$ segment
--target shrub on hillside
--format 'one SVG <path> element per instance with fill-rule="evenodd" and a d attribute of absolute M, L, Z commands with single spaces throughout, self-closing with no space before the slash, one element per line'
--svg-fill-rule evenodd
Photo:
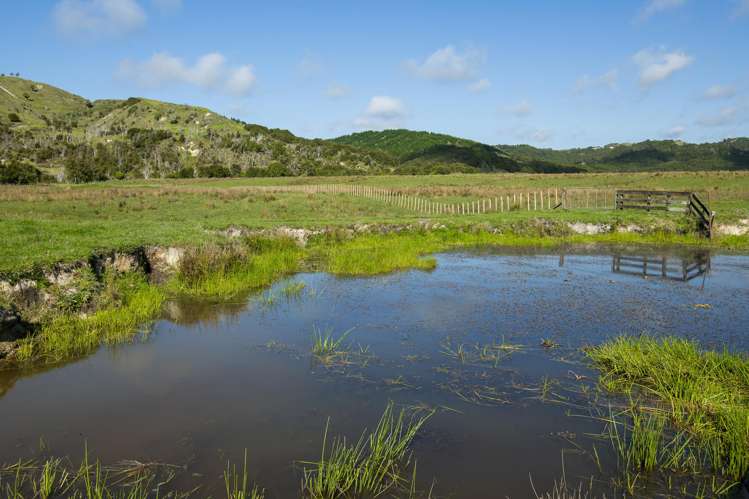
<path fill-rule="evenodd" d="M 227 168 L 217 163 L 213 163 L 209 165 L 203 165 L 198 167 L 198 176 L 202 177 L 219 178 L 231 177 L 231 171 Z"/>
<path fill-rule="evenodd" d="M 0 165 L 0 183 L 5 184 L 30 184 L 45 181 L 51 181 L 53 178 L 45 174 L 33 165 L 14 160 L 5 165 Z"/>
<path fill-rule="evenodd" d="M 65 163 L 65 176 L 68 181 L 74 183 L 83 183 L 99 181 L 103 181 L 108 179 L 107 171 L 103 164 L 96 162 L 84 157 L 85 158 L 69 158 Z"/>

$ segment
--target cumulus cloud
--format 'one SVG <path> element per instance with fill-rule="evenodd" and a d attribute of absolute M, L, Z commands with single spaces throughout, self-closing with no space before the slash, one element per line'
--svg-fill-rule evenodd
<path fill-rule="evenodd" d="M 706 89 L 703 95 L 705 99 L 720 99 L 729 98 L 735 96 L 736 92 L 735 87 L 731 85 L 725 85 L 715 84 Z"/>
<path fill-rule="evenodd" d="M 483 93 L 491 87 L 491 81 L 487 78 L 482 78 L 468 85 L 468 90 L 473 93 Z"/>
<path fill-rule="evenodd" d="M 640 77 L 639 79 L 641 87 L 645 88 L 649 87 L 658 82 L 666 79 L 676 72 L 685 68 L 691 64 L 694 60 L 692 57 L 681 51 L 667 52 L 662 49 L 655 50 L 651 49 L 642 49 L 633 56 L 633 60 L 640 70 Z"/>
<path fill-rule="evenodd" d="M 475 79 L 477 73 L 486 61 L 486 55 L 484 51 L 474 48 L 469 48 L 461 52 L 451 45 L 438 49 L 421 62 L 413 60 L 406 61 L 405 65 L 413 74 L 425 79 L 437 81 L 463 81 Z"/>
<path fill-rule="evenodd" d="M 354 125 L 359 128 L 373 128 L 378 129 L 391 128 L 400 124 L 406 115 L 405 107 L 400 99 L 388 96 L 374 96 L 370 100 L 366 109 L 363 114 L 354 120 Z"/>
<path fill-rule="evenodd" d="M 202 56 L 192 65 L 187 64 L 180 58 L 171 55 L 165 52 L 155 54 L 148 60 L 141 62 L 126 60 L 121 62 L 118 74 L 120 78 L 131 80 L 140 86 L 154 88 L 174 84 L 186 84 L 196 86 L 205 90 L 214 90 L 238 96 L 243 96 L 248 94 L 254 86 L 256 79 L 253 67 L 249 65 L 229 67 L 226 62 L 226 58 L 220 53 L 210 53 Z"/>
<path fill-rule="evenodd" d="M 53 14 L 54 20 L 58 30 L 65 35 L 119 35 L 133 31 L 143 26 L 146 21 L 146 14 L 139 4 L 134 0 L 61 0 L 56 4 Z"/>
<path fill-rule="evenodd" d="M 639 12 L 637 19 L 642 22 L 659 13 L 678 8 L 684 5 L 685 0 L 648 0 L 648 2 L 643 6 Z"/>
<path fill-rule="evenodd" d="M 501 111 L 511 114 L 518 118 L 528 117 L 533 111 L 531 104 L 528 101 L 524 99 L 515 104 L 502 108 Z"/>
<path fill-rule="evenodd" d="M 739 112 L 738 107 L 732 106 L 721 108 L 717 113 L 703 116 L 697 120 L 697 124 L 706 127 L 719 127 L 734 124 L 737 120 L 739 116 Z"/>
<path fill-rule="evenodd" d="M 252 89 L 256 81 L 256 77 L 254 73 L 252 65 L 242 65 L 230 71 L 228 79 L 226 83 L 226 90 L 231 94 L 239 96 L 247 95 Z"/>
<path fill-rule="evenodd" d="M 619 73 L 617 69 L 612 69 L 598 76 L 591 76 L 586 74 L 577 79 L 574 90 L 575 94 L 581 94 L 589 90 L 596 88 L 604 88 L 615 89 L 618 81 Z"/>
<path fill-rule="evenodd" d="M 350 89 L 348 86 L 335 83 L 332 83 L 327 87 L 326 92 L 326 96 L 332 99 L 336 99 L 344 97 L 350 94 Z"/>

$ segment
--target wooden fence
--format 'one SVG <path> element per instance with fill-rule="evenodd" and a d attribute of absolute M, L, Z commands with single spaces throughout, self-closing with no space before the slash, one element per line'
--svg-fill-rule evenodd
<path fill-rule="evenodd" d="M 613 209 L 615 205 L 615 192 L 611 190 L 589 189 L 562 189 L 554 188 L 531 190 L 498 190 L 490 196 L 481 196 L 477 199 L 450 202 L 438 201 L 433 198 L 415 195 L 408 190 L 389 189 L 355 184 L 322 184 L 316 185 L 264 186 L 257 187 L 263 192 L 301 192 L 309 194 L 343 194 L 378 200 L 386 204 L 413 211 L 423 215 L 472 215 L 496 212 L 527 211 L 549 211 L 557 209 Z"/>
<path fill-rule="evenodd" d="M 616 209 L 622 210 L 627 209 L 657 210 L 676 211 L 687 211 L 691 192 L 673 191 L 620 190 L 616 190 Z"/>
<path fill-rule="evenodd" d="M 700 229 L 707 237 L 711 237 L 714 218 L 714 214 L 695 192 L 673 191 L 620 190 L 616 190 L 616 209 L 620 210 L 627 209 L 678 211 L 690 214 L 696 219 Z"/>

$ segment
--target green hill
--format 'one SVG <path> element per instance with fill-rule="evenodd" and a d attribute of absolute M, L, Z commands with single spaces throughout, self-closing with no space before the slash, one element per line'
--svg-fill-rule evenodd
<path fill-rule="evenodd" d="M 498 146 L 518 158 L 534 159 L 581 167 L 589 171 L 644 171 L 689 170 L 742 170 L 749 169 L 749 138 L 734 138 L 715 143 L 692 144 L 675 140 L 647 141 L 631 144 L 609 144 L 605 146 L 559 150 L 537 148 L 527 145 L 502 145 Z"/>
<path fill-rule="evenodd" d="M 85 112 L 87 108 L 87 100 L 47 84 L 38 83 L 16 77 L 2 76 L 0 80 L 0 122 L 13 123 L 20 127 L 43 127 L 48 126 L 55 120 L 63 119 L 67 116 L 74 116 Z"/>
<path fill-rule="evenodd" d="M 336 138 L 333 142 L 386 153 L 392 155 L 398 162 L 398 173 L 445 173 L 450 171 L 485 172 L 499 171 L 514 172 L 577 172 L 583 170 L 576 167 L 554 164 L 544 160 L 535 158 L 518 159 L 499 147 L 492 146 L 469 140 L 438 133 L 399 129 L 393 130 L 360 132 Z"/>
<path fill-rule="evenodd" d="M 286 130 L 269 128 L 224 117 L 205 108 L 140 98 L 90 101 L 50 85 L 10 76 L 0 77 L 0 182 L 23 183 L 47 179 L 45 173 L 73 182 L 142 177 L 348 175 L 393 173 L 404 174 L 467 172 L 537 172 L 550 173 L 596 171 L 687 170 L 749 169 L 749 138 L 728 139 L 715 144 L 688 144 L 678 141 L 657 141 L 563 150 L 543 149 L 525 145 L 489 145 L 443 134 L 405 130 L 368 131 L 327 140 L 299 138 Z"/>
<path fill-rule="evenodd" d="M 75 183 L 116 178 L 218 176 L 265 176 L 354 174 L 391 172 L 394 161 L 389 155 L 325 141 L 298 138 L 286 130 L 272 129 L 227 118 L 204 108 L 138 98 L 90 101 L 47 85 L 14 77 L 0 77 L 0 139 L 6 146 L 0 152 L 0 163 L 18 170 L 18 165 L 38 168 Z"/>

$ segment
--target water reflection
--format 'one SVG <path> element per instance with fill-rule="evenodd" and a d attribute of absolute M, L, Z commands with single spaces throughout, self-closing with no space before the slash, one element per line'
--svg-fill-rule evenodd
<path fill-rule="evenodd" d="M 703 285 L 711 267 L 710 255 L 706 252 L 700 252 L 685 256 L 666 256 L 615 254 L 612 258 L 612 272 L 616 273 L 668 280 L 687 282 L 702 276 Z"/>
<path fill-rule="evenodd" d="M 711 257 L 709 252 L 705 251 L 677 254 L 642 254 L 618 252 L 612 254 L 611 273 L 642 277 L 648 279 L 658 279 L 682 282 L 688 282 L 702 276 L 701 288 L 705 285 L 706 278 L 711 269 Z M 565 253 L 560 253 L 558 267 L 565 267 Z"/>

